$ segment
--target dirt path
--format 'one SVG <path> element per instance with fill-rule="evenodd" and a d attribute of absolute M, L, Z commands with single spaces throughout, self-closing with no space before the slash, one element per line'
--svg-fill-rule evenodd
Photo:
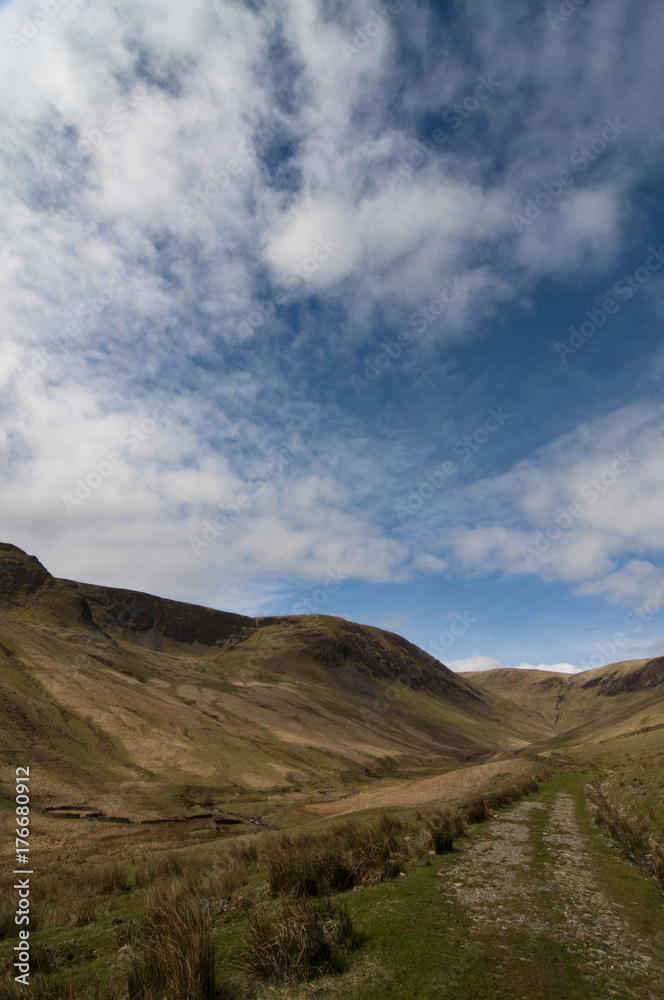
<path fill-rule="evenodd" d="M 537 963 L 537 942 L 552 941 L 561 946 L 592 992 L 588 996 L 661 1000 L 664 995 L 664 964 L 661 957 L 662 927 L 655 927 L 647 939 L 635 929 L 633 901 L 625 905 L 610 897 L 596 874 L 601 870 L 595 842 L 583 832 L 577 820 L 573 796 L 560 791 L 551 802 L 525 801 L 490 823 L 483 837 L 470 847 L 454 869 L 454 881 L 441 888 L 442 893 L 464 906 L 474 935 L 496 935 L 508 943 L 497 945 L 505 951 L 505 964 L 497 964 L 494 980 L 510 980 L 509 962 Z M 533 946 L 515 956 L 509 940 L 515 931 L 528 934 Z"/>

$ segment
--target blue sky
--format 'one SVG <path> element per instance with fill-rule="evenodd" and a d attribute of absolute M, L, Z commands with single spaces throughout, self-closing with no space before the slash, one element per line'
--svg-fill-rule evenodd
<path fill-rule="evenodd" d="M 664 8 L 653 0 L 613 0 L 574 2 L 343 3 L 138 0 L 131 3 L 46 0 L 0 7 L 2 171 L 1 226 L 2 538 L 35 553 L 55 575 L 137 589 L 253 615 L 318 611 L 394 629 L 457 668 L 548 664 L 564 670 L 661 653 L 664 640 L 664 490 L 662 118 Z"/>

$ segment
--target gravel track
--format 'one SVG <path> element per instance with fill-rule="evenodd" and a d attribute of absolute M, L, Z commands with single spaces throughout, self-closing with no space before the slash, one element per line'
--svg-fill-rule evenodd
<path fill-rule="evenodd" d="M 583 833 L 576 819 L 573 796 L 561 791 L 551 805 L 529 800 L 520 802 L 510 813 L 489 823 L 487 835 L 468 848 L 453 872 L 454 883 L 440 889 L 465 906 L 474 931 L 480 935 L 490 929 L 500 935 L 514 928 L 534 938 L 553 939 L 563 946 L 588 984 L 606 983 L 608 971 L 611 988 L 604 987 L 601 996 L 662 1000 L 664 996 L 664 965 L 656 943 L 641 940 L 631 921 L 627 907 L 609 898 L 596 876 L 592 843 Z M 543 826 L 540 822 L 542 809 L 547 812 Z M 533 961 L 526 953 L 516 960 Z"/>

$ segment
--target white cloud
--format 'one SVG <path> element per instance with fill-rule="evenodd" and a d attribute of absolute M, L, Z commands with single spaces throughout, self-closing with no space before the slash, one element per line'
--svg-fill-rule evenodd
<path fill-rule="evenodd" d="M 499 668 L 503 665 L 500 660 L 477 653 L 465 658 L 446 662 L 446 666 L 450 669 L 456 672 L 490 670 Z"/>
<path fill-rule="evenodd" d="M 664 480 L 661 430 L 664 414 L 662 405 L 635 404 L 583 425 L 544 448 L 503 475 L 477 483 L 462 494 L 470 513 L 482 512 L 483 525 L 458 531 L 451 544 L 458 560 L 466 572 L 540 576 L 547 581 L 561 580 L 578 585 L 578 594 L 608 593 L 612 600 L 629 600 L 647 593 L 659 570 L 650 560 L 634 559 L 633 554 L 664 550 L 664 509 L 661 503 Z M 627 567 L 620 567 L 621 560 L 633 556 Z"/>
<path fill-rule="evenodd" d="M 420 572 L 435 575 L 444 571 L 449 565 L 447 561 L 436 556 L 430 553 L 424 553 L 417 556 L 413 562 L 413 569 Z"/>
<path fill-rule="evenodd" d="M 660 111 L 662 14 L 652 7 L 619 32 L 624 6 L 615 0 L 576 13 L 574 33 L 523 26 L 518 6 L 468 2 L 482 70 L 502 82 L 474 119 L 427 156 L 417 156 L 413 110 L 440 117 L 441 107 L 474 92 L 480 63 L 465 66 L 433 13 L 418 5 L 390 23 L 349 63 L 340 48 L 374 11 L 368 0 L 329 12 L 313 0 L 280 0 L 255 12 L 239 3 L 221 19 L 209 0 L 100 4 L 76 0 L 0 65 L 0 81 L 7 95 L 0 219 L 7 236 L 0 254 L 0 321 L 9 333 L 0 357 L 4 390 L 3 535 L 42 552 L 46 564 L 93 580 L 103 566 L 108 581 L 192 595 L 257 591 L 290 574 L 314 581 L 341 563 L 347 575 L 380 582 L 405 579 L 405 565 L 434 575 L 456 564 L 466 573 L 534 574 L 620 600 L 648 583 L 648 573 L 620 565 L 629 558 L 654 567 L 664 542 L 660 408 L 633 407 L 579 428 L 505 474 L 458 493 L 455 509 L 472 513 L 432 539 L 421 526 L 394 538 L 389 522 L 391 489 L 406 461 L 399 439 L 384 449 L 343 414 L 343 404 L 305 397 L 297 372 L 315 353 L 341 381 L 339 359 L 375 333 L 377 314 L 395 324 L 440 293 L 442 279 L 458 279 L 462 292 L 413 348 L 420 362 L 431 342 L 477 337 L 483 320 L 516 295 L 525 300 L 534 279 L 603 267 L 632 237 L 625 211 L 633 185 L 660 168 L 661 151 L 651 126 Z M 619 112 L 629 124 L 624 135 L 518 239 L 510 214 L 569 162 L 570 152 Z M 293 332 L 291 315 L 281 305 L 234 354 L 227 345 L 257 302 L 266 302 L 285 269 L 307 257 L 320 236 L 341 245 L 288 299 L 296 313 L 314 290 L 321 308 Z M 521 549 L 627 446 L 639 460 L 585 511 L 581 520 L 527 567 Z M 135 423 L 149 418 L 166 382 L 179 401 L 171 418 L 130 453 L 98 490 L 68 513 L 60 498 L 102 463 Z M 196 558 L 187 539 L 244 492 L 251 498 L 241 517 Z M 258 493 L 254 485 L 291 433 L 308 436 L 307 453 Z M 427 85 L 408 88 L 395 68 L 397 32 L 430 75 Z M 0 34 L 5 38 L 37 10 L 28 0 L 0 9 Z M 615 37 L 643 67 L 639 80 L 626 79 Z M 284 339 L 283 366 L 259 349 Z M 289 145 L 289 157 L 269 155 L 270 142 Z M 471 144 L 473 121 L 485 128 L 480 146 Z M 500 147 L 504 170 L 492 167 L 491 154 Z"/>
<path fill-rule="evenodd" d="M 474 654 L 464 659 L 452 661 L 446 664 L 450 669 L 457 672 L 484 671 L 498 669 L 521 669 L 547 671 L 561 673 L 574 673 L 579 672 L 579 668 L 567 663 L 546 664 L 542 663 L 536 665 L 527 663 L 523 663 L 507 666 L 497 659 L 479 654 Z"/>
<path fill-rule="evenodd" d="M 623 569 L 609 574 L 600 580 L 583 584 L 575 591 L 581 595 L 600 594 L 605 594 L 611 602 L 630 603 L 634 597 L 650 593 L 656 586 L 661 575 L 661 571 L 649 561 L 632 559 Z"/>
<path fill-rule="evenodd" d="M 575 673 L 580 671 L 580 668 L 568 663 L 547 664 L 541 663 L 537 665 L 522 663 L 514 665 L 514 669 L 532 669 L 544 671 L 548 671 L 562 673 Z"/>

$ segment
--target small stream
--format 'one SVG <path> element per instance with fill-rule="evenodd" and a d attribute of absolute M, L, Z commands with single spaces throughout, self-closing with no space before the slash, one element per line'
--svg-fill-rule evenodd
<path fill-rule="evenodd" d="M 116 816 L 107 816 L 103 812 L 91 810 L 86 807 L 68 806 L 57 807 L 51 806 L 41 811 L 52 816 L 65 819 L 81 819 L 100 822 L 139 825 L 152 825 L 168 823 L 186 823 L 204 819 L 212 819 L 216 822 L 232 824 L 243 822 L 248 822 L 269 830 L 274 831 L 279 829 L 264 822 L 261 817 L 255 818 L 220 809 L 214 806 L 208 807 L 213 811 L 187 816 L 183 815 L 163 818 L 136 821 L 126 817 Z M 215 814 L 224 817 L 232 818 L 215 820 Z"/>
<path fill-rule="evenodd" d="M 223 815 L 234 817 L 238 819 L 246 821 L 272 831 L 276 831 L 279 829 L 262 821 L 261 817 L 256 818 L 250 817 L 225 810 L 222 810 L 212 805 L 213 812 Z"/>

